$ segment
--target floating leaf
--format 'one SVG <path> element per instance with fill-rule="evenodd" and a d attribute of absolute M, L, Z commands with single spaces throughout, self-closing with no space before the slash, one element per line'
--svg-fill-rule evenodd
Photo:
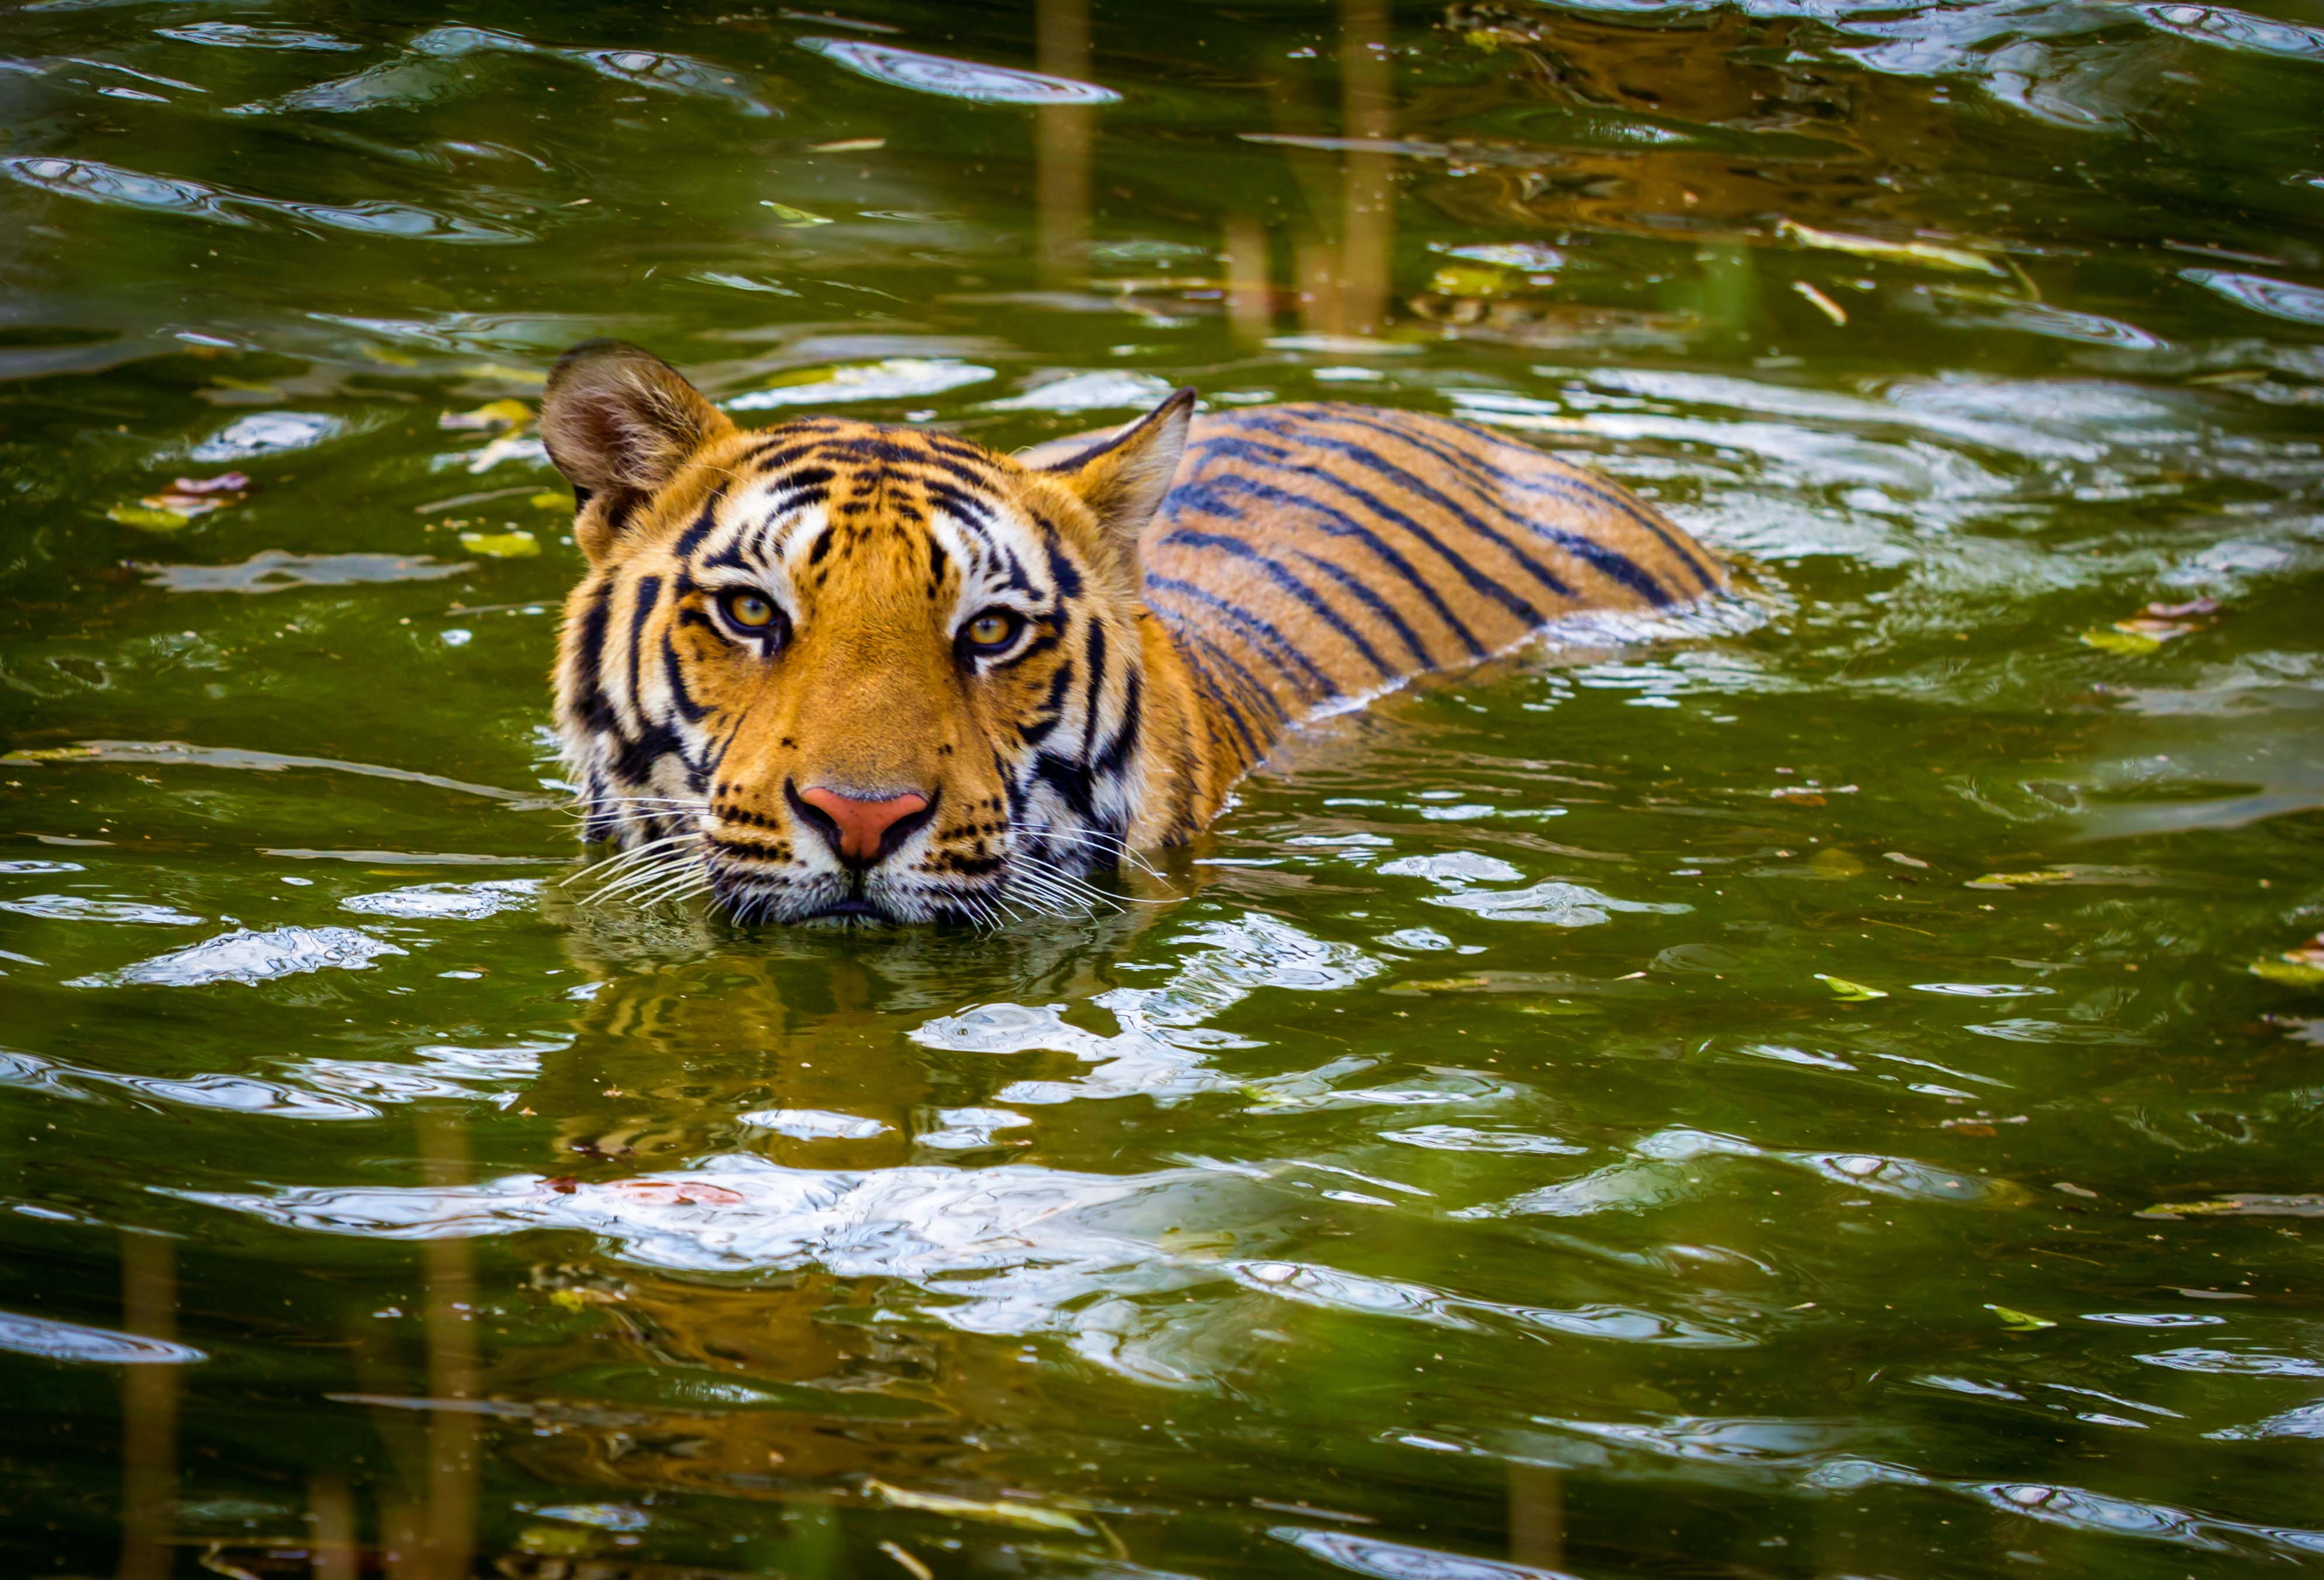
<path fill-rule="evenodd" d="M 2210 1200 L 2188 1203 L 2160 1203 L 2137 1214 L 2141 1217 L 2226 1216 L 2253 1216 L 2324 1217 L 2324 1196 L 2238 1193 Z"/>
<path fill-rule="evenodd" d="M 2016 873 L 1987 873 L 1967 882 L 1964 886 L 1978 889 L 2006 889 L 2073 882 L 2078 876 L 2074 871 L 2062 869 L 2045 869 Z"/>
<path fill-rule="evenodd" d="M 2268 980 L 2292 986 L 2324 986 L 2324 933 L 2303 945 L 2273 956 L 2264 956 L 2252 963 L 2248 969 L 2251 974 Z"/>
<path fill-rule="evenodd" d="M 84 745 L 74 745 L 47 748 L 27 748 L 11 752 L 0 759 L 0 762 L 24 763 L 94 760 L 99 757 L 98 748 Z"/>
<path fill-rule="evenodd" d="M 1815 979 L 1824 983 L 1838 998 L 1844 1002 L 1857 1003 L 1867 1002 L 1889 996 L 1886 992 L 1850 981 L 1824 974 L 1815 974 Z"/>
<path fill-rule="evenodd" d="M 466 376 L 537 387 L 546 384 L 546 372 L 515 367 L 503 364 L 487 362 L 466 365 L 460 371 Z"/>
<path fill-rule="evenodd" d="M 501 533 L 463 531 L 458 535 L 461 545 L 468 551 L 492 558 L 527 558 L 538 556 L 540 551 L 540 542 L 531 532 L 519 529 Z"/>
<path fill-rule="evenodd" d="M 1507 270 L 1486 264 L 1464 263 L 1438 268 L 1434 273 L 1428 286 L 1429 291 L 1439 295 L 1476 299 L 1488 299 L 1513 294 L 1524 282 Z"/>
<path fill-rule="evenodd" d="M 829 218 L 790 206 L 763 199 L 760 204 L 772 212 L 778 223 L 787 227 L 805 227 L 834 223 Z"/>
<path fill-rule="evenodd" d="M 1969 250 L 1921 241 L 1898 242 L 1816 229 L 1783 217 L 1775 226 L 1777 236 L 1806 246 L 1840 252 L 1872 260 L 1918 265 L 1949 271 L 2006 277 L 2007 271 L 1989 258 Z"/>
<path fill-rule="evenodd" d="M 1030 1530 L 1064 1532 L 1082 1536 L 1093 1535 L 1090 1528 L 1065 1512 L 1028 1504 L 1008 1501 L 982 1501 L 944 1494 L 916 1492 L 893 1486 L 875 1479 L 866 1480 L 865 1492 L 887 1507 L 916 1511 L 958 1519 L 982 1520 Z"/>
<path fill-rule="evenodd" d="M 604 1538 L 593 1529 L 579 1526 L 535 1525 L 520 1529 L 515 1544 L 519 1551 L 530 1556 L 551 1558 L 577 1558 L 590 1556 L 604 1544 Z"/>
<path fill-rule="evenodd" d="M 2174 605 L 2151 601 L 2139 614 L 2114 623 L 2109 629 L 2083 633 L 2080 640 L 2089 646 L 2127 656 L 2143 656 L 2155 651 L 2165 643 L 2208 628 L 2221 607 L 2217 600 L 2207 596 Z"/>
<path fill-rule="evenodd" d="M 2010 1332 L 2032 1332 L 2057 1326 L 2055 1322 L 1999 1305 L 1987 1303 L 1983 1307 L 1997 1315 Z"/>
<path fill-rule="evenodd" d="M 518 430 L 530 426 L 534 420 L 534 411 L 525 402 L 505 397 L 465 412 L 443 412 L 438 415 L 438 427 L 445 430 L 485 431 L 499 430 Z"/>
<path fill-rule="evenodd" d="M 865 152 L 884 148 L 887 140 L 883 137 L 859 137 L 811 144 L 808 151 L 821 152 Z"/>
<path fill-rule="evenodd" d="M 183 527 L 192 519 L 192 515 L 142 504 L 134 505 L 115 505 L 108 508 L 106 513 L 109 519 L 120 523 L 152 531 L 174 531 Z"/>

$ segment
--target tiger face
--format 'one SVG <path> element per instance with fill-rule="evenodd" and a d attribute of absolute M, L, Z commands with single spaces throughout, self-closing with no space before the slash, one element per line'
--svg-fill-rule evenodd
<path fill-rule="evenodd" d="M 576 489 L 576 536 L 590 568 L 567 602 L 556 679 L 558 728 L 591 837 L 623 847 L 608 888 L 648 898 L 706 893 L 737 920 L 1001 921 L 1026 910 L 1062 910 L 1086 897 L 1086 876 L 1118 857 L 1140 815 L 1146 631 L 1135 541 L 1176 471 L 1194 396 L 1183 390 L 1109 444 L 1043 471 L 945 434 L 817 417 L 743 432 L 672 369 L 639 348 L 602 341 L 570 351 L 550 375 L 540 421 L 550 458 Z"/>

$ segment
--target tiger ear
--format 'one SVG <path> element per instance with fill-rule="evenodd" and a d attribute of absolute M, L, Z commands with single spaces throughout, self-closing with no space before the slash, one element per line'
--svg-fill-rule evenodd
<path fill-rule="evenodd" d="M 669 482 L 704 445 L 734 431 L 733 423 L 669 364 L 635 346 L 604 338 L 578 344 L 561 356 L 547 378 L 539 427 L 549 459 L 576 491 L 576 541 L 594 561 L 612 545 L 629 513 Z"/>
<path fill-rule="evenodd" d="M 1160 505 L 1177 474 L 1197 396 L 1193 388 L 1181 388 L 1133 424 L 1094 449 L 1085 450 L 1046 469 L 1093 512 L 1104 540 L 1121 553 L 1130 571 L 1130 586 L 1136 587 L 1136 541 Z"/>

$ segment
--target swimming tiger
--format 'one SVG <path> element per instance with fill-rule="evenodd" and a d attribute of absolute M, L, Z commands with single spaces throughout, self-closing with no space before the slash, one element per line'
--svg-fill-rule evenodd
<path fill-rule="evenodd" d="M 1090 879 L 1139 849 L 1186 842 L 1219 812 L 1231 787 L 1305 718 L 1357 705 L 1421 674 L 1481 661 L 1574 610 L 1665 608 L 1727 587 L 1719 560 L 1654 508 L 1614 484 L 1473 424 L 1433 415 L 1331 403 L 1263 405 L 1199 415 L 1184 388 L 1118 432 L 1051 443 L 1013 458 L 943 431 L 815 415 L 745 431 L 659 358 L 630 345 L 596 340 L 566 353 L 546 387 L 540 428 L 550 459 L 576 490 L 575 536 L 588 566 L 565 608 L 555 679 L 558 728 L 589 838 L 622 848 L 604 891 L 660 899 L 705 892 L 734 920 L 999 921 L 1092 899 Z"/>

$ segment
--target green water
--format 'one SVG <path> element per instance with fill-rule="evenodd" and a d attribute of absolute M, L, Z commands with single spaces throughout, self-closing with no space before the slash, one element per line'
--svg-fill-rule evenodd
<path fill-rule="evenodd" d="M 2324 1568 L 2324 1269 L 2317 1259 L 2324 974 L 2282 958 L 2324 925 L 2324 13 L 2086 4 L 1620 7 L 1097 6 L 1082 60 L 1074 6 L 624 7 L 44 3 L 0 23 L 0 1571 L 11 1575 L 1188 1576 L 2212 1576 Z M 1179 382 L 1221 403 L 1329 397 L 1465 414 L 1606 468 L 1746 567 L 1747 600 L 1664 628 L 1593 629 L 1315 728 L 1116 913 L 969 933 L 733 932 L 698 913 L 580 904 L 572 822 L 544 726 L 555 604 L 579 568 L 530 432 L 496 427 L 567 344 L 612 332 L 659 349 L 753 423 L 813 409 L 938 424 L 1006 448 L 1118 420 Z M 244 495 L 188 518 L 164 491 L 235 471 Z"/>

